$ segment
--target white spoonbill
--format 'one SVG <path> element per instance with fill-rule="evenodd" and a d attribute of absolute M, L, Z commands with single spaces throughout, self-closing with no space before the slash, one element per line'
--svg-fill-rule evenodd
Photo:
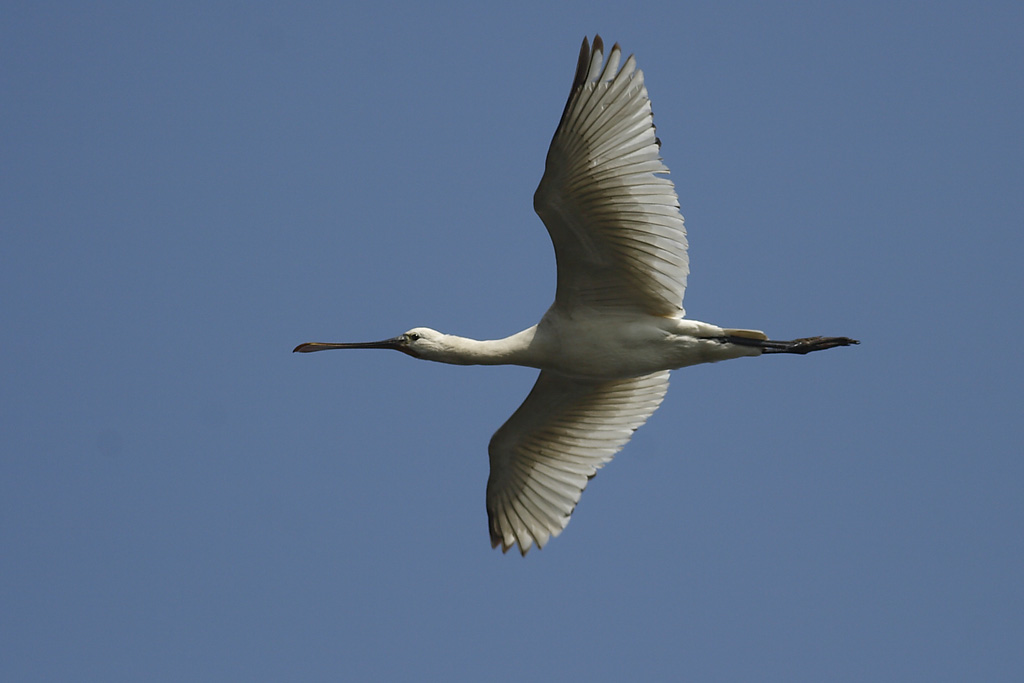
<path fill-rule="evenodd" d="M 362 343 L 304 343 L 295 348 L 296 353 L 336 349 L 394 349 L 420 359 L 463 365 L 513 364 L 541 369 L 529 397 L 489 441 L 490 474 L 485 495 L 491 542 L 506 551 L 517 543 L 524 556 L 534 543 L 540 548 L 565 528 L 588 480 L 623 447 L 660 404 L 668 388 L 669 370 L 697 364 L 771 353 L 800 354 L 859 343 L 847 337 L 817 337 L 773 342 L 760 331 L 728 328 L 686 319 L 681 305 L 688 273 L 687 239 L 676 193 L 661 159 L 644 78 L 631 55 L 622 65 L 619 45 L 614 45 L 605 61 L 603 41 L 596 35 L 592 49 L 584 38 L 569 98 L 549 149 L 543 176 L 534 198 L 534 207 L 550 233 L 557 261 L 556 299 L 537 325 L 503 339 L 480 341 L 418 327 L 391 339 Z"/>

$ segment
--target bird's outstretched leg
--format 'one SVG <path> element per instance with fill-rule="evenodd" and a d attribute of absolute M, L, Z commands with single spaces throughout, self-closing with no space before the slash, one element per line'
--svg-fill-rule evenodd
<path fill-rule="evenodd" d="M 845 337 L 826 337 L 818 336 L 786 341 L 766 340 L 730 335 L 719 339 L 724 342 L 745 346 L 760 348 L 764 354 L 777 353 L 805 354 L 816 351 L 842 346 L 846 346 L 860 344 L 858 340 Z"/>

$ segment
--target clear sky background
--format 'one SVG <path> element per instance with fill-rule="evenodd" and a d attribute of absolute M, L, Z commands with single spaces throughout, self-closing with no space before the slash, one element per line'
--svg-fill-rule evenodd
<path fill-rule="evenodd" d="M 492 680 L 1009 681 L 1024 678 L 1024 498 L 1021 257 L 1024 244 L 1024 3 L 710 3 L 585 1 L 558 3 L 4 3 L 0 19 L 0 679 L 8 681 Z M 420 324 L 476 338 L 502 337 L 535 323 L 554 296 L 554 254 L 530 202 L 573 75 L 580 39 L 596 32 L 638 56 L 689 230 L 692 274 L 685 304 L 690 317 L 789 338 L 819 334 L 857 336 L 863 345 L 807 356 L 745 359 L 676 372 L 666 402 L 626 449 L 591 482 L 565 534 L 525 558 L 490 550 L 484 505 L 488 438 L 527 395 L 535 370 L 434 365 L 389 352 L 292 355 L 297 342 L 383 339 Z"/>

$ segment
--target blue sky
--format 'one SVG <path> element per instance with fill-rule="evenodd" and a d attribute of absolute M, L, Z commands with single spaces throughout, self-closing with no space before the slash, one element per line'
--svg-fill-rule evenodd
<path fill-rule="evenodd" d="M 359 3 L 6 3 L 0 14 L 0 225 L 0 444 L 0 678 L 7 680 L 892 680 L 1020 680 L 1024 673 L 1024 534 L 1021 274 L 1024 159 L 1024 7 L 1019 3 L 587 3 Z M 691 273 L 685 306 L 693 318 L 789 338 L 818 334 L 857 336 L 862 346 L 803 357 L 745 359 L 676 372 L 666 402 L 626 449 L 591 482 L 565 534 L 526 558 L 489 549 L 483 500 L 489 437 L 528 393 L 534 370 L 441 366 L 390 353 L 291 355 L 299 341 L 380 339 L 419 325 L 489 339 L 533 325 L 554 296 L 553 250 L 530 201 L 573 74 L 580 39 L 596 32 L 638 56 L 690 234 Z"/>

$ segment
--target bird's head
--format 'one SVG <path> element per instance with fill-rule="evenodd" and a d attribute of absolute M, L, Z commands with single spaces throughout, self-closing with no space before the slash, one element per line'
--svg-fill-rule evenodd
<path fill-rule="evenodd" d="M 445 343 L 446 335 L 433 329 L 424 327 L 416 327 L 395 338 L 400 341 L 394 348 L 416 358 L 431 359 L 446 351 L 449 345 Z"/>

